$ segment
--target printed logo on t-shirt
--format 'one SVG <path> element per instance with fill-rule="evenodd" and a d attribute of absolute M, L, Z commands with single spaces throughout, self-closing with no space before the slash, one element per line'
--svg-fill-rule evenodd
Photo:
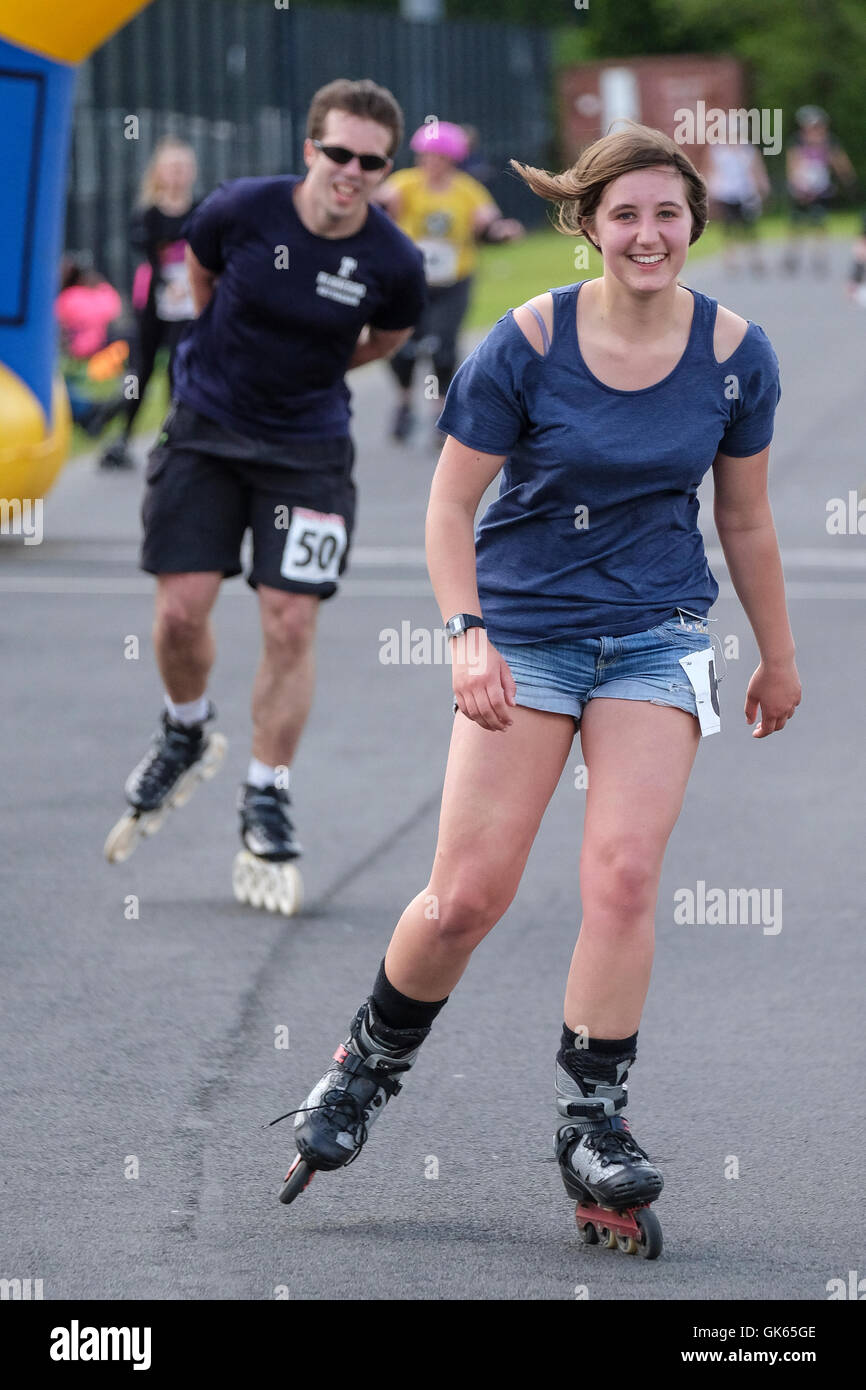
<path fill-rule="evenodd" d="M 318 272 L 316 280 L 316 293 L 327 298 L 356 307 L 367 293 L 367 286 L 351 279 L 352 275 L 357 268 L 357 262 L 353 257 L 343 256 L 336 276 L 322 270 Z"/>
<path fill-rule="evenodd" d="M 425 219 L 424 231 L 429 237 L 444 238 L 451 234 L 453 223 L 453 218 L 450 212 L 443 210 L 437 210 L 428 214 Z"/>

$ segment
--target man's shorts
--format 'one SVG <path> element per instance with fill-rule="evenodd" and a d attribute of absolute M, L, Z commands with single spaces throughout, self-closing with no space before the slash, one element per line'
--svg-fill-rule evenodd
<path fill-rule="evenodd" d="M 578 727 L 586 702 L 598 698 L 630 699 L 679 708 L 697 717 L 697 703 L 689 679 L 679 660 L 711 645 L 707 620 L 678 609 L 676 616 L 644 632 L 622 636 L 547 640 L 528 644 L 494 644 L 498 653 L 506 660 L 516 683 L 516 704 L 529 708 L 571 715 Z"/>
<path fill-rule="evenodd" d="M 174 403 L 148 460 L 142 514 L 144 534 L 140 567 L 153 574 L 220 571 L 226 578 L 242 573 L 241 546 L 247 527 L 252 533 L 253 559 L 247 582 L 327 598 L 336 593 L 338 577 L 346 567 L 355 517 L 354 448 L 349 436 L 330 439 L 289 441 L 279 447 L 280 462 L 274 462 L 278 447 L 239 436 L 180 403 Z"/>

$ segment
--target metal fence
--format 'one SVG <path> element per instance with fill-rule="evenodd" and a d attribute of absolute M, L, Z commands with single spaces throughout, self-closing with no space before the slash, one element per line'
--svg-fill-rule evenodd
<path fill-rule="evenodd" d="M 511 155 L 533 163 L 550 162 L 554 157 L 555 119 L 550 44 L 545 31 L 505 24 L 407 21 L 391 14 L 295 5 L 288 8 L 231 0 L 156 0 L 81 67 L 71 154 L 66 243 L 69 249 L 89 251 L 95 264 L 124 292 L 129 287 L 133 261 L 127 238 L 128 219 L 145 166 L 157 139 L 171 132 L 193 144 L 200 164 L 199 192 L 205 194 L 222 179 L 244 175 L 300 171 L 306 111 L 315 89 L 337 76 L 370 77 L 391 89 L 403 107 L 408 134 L 430 114 L 478 127 L 483 155 L 494 172 L 488 186 L 505 213 L 535 225 L 544 218 L 544 207 L 506 168 Z M 398 168 L 412 159 L 405 141 L 397 157 Z"/>

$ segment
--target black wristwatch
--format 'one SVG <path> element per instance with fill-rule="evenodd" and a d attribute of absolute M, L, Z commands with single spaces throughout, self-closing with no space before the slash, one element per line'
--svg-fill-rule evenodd
<path fill-rule="evenodd" d="M 445 630 L 450 639 L 456 637 L 474 627 L 483 628 L 487 627 L 482 618 L 471 614 L 461 613 L 451 617 L 445 624 Z"/>

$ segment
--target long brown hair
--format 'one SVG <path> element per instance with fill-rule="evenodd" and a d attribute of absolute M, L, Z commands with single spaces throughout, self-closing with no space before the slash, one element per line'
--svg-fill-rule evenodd
<path fill-rule="evenodd" d="M 588 146 L 570 168 L 559 174 L 554 174 L 511 160 L 512 167 L 536 194 L 557 204 L 556 229 L 568 236 L 584 236 L 595 246 L 585 226 L 595 216 L 607 184 L 624 174 L 649 167 L 667 166 L 679 173 L 684 181 L 687 201 L 692 214 L 691 245 L 700 237 L 708 221 L 707 190 L 705 181 L 679 145 L 661 131 L 630 121 L 627 129 L 606 134 Z"/>

